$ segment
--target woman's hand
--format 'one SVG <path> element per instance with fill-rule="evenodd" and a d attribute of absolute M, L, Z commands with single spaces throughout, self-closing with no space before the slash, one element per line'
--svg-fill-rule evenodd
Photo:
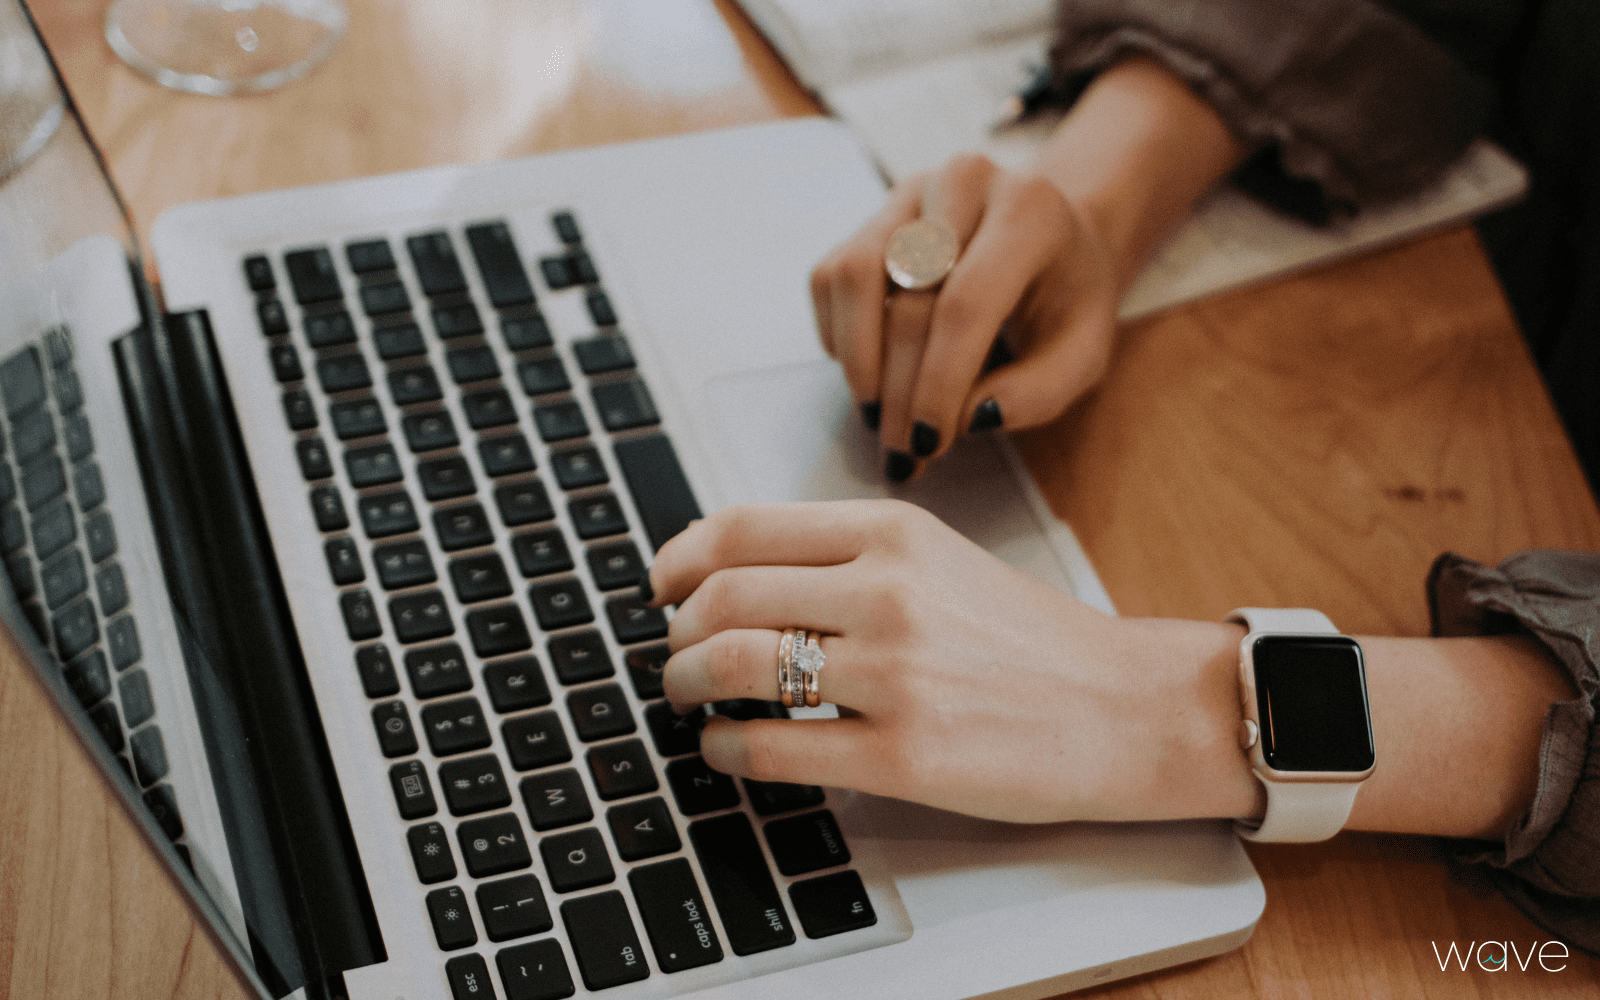
<path fill-rule="evenodd" d="M 848 787 L 1001 820 L 1144 819 L 1251 814 L 1259 792 L 1234 738 L 1238 726 L 1237 626 L 1118 618 L 1104 615 L 993 558 L 920 509 L 894 500 L 732 507 L 691 526 L 662 549 L 650 574 L 657 604 L 677 604 L 664 679 L 667 696 L 678 709 L 733 698 L 777 699 L 776 652 L 782 628 L 795 627 L 822 633 L 821 698 L 841 708 L 840 719 L 734 721 L 713 716 L 702 734 L 702 753 L 712 768 L 754 779 Z"/>
<path fill-rule="evenodd" d="M 869 424 L 878 424 L 890 479 L 903 482 L 914 472 L 917 460 L 942 455 L 960 434 L 1006 426 L 1017 430 L 1051 421 L 1102 376 L 1109 357 L 1119 290 L 1112 262 L 1100 235 L 1049 180 L 1038 174 L 1003 170 L 981 156 L 965 154 L 934 174 L 921 174 L 896 187 L 883 211 L 815 268 L 811 280 L 812 298 L 823 346 L 840 364 Z M 951 228 L 963 250 L 942 285 L 926 291 L 891 290 L 885 274 L 885 254 L 894 229 L 919 217 L 940 220 Z M 1004 326 L 1016 361 L 987 372 L 983 366 Z"/>

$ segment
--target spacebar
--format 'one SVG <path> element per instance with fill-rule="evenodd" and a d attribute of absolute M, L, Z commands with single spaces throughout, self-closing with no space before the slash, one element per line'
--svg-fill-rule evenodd
<path fill-rule="evenodd" d="M 664 435 L 656 434 L 617 442 L 613 448 L 653 548 L 658 551 L 666 542 L 702 515 L 670 441 Z"/>

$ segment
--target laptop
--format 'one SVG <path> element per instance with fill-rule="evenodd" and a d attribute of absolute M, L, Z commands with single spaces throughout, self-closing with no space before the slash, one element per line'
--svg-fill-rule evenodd
<path fill-rule="evenodd" d="M 0 527 L 9 584 L 0 600 L 10 634 L 253 988 L 265 997 L 431 998 L 908 997 L 1045 996 L 1220 953 L 1246 941 L 1264 905 L 1263 887 L 1227 823 L 1003 825 L 838 789 L 748 782 L 711 772 L 696 753 L 700 714 L 677 720 L 660 695 L 668 613 L 644 608 L 636 584 L 656 549 L 696 516 L 740 501 L 895 496 L 923 505 L 1002 558 L 1107 611 L 1111 604 L 1068 528 L 1054 517 L 1003 437 L 970 439 L 914 485 L 885 483 L 837 368 L 819 350 L 804 287 L 809 268 L 883 203 L 884 185 L 855 140 L 832 121 L 806 120 L 239 197 L 173 209 L 151 231 L 159 306 L 114 190 L 39 44 L 30 73 L 7 71 L 9 117 L 34 122 L 0 156 L 0 431 Z M 781 716 L 781 705 L 745 700 L 710 707 L 737 718 Z M 27 16 L 4 0 L 0 20 Z"/>

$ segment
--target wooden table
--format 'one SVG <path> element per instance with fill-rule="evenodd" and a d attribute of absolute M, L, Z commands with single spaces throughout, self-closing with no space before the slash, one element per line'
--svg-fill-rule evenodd
<path fill-rule="evenodd" d="M 1473 233 L 1461 228 L 1359 260 L 1176 310 L 1127 328 L 1104 388 L 1054 426 L 1018 438 L 1055 509 L 1074 526 L 1123 614 L 1217 618 L 1234 605 L 1312 605 L 1352 632 L 1420 636 L 1428 631 L 1422 583 L 1433 556 L 1448 549 L 1488 562 L 1529 546 L 1600 548 L 1600 518 Z M 813 113 L 817 109 L 728 0 L 612 0 L 351 0 L 352 28 L 330 62 L 307 79 L 269 95 L 225 101 L 167 93 L 117 63 L 99 34 L 106 0 L 35 0 L 37 18 L 143 232 L 163 208 L 198 198 Z M 8 643 L 0 653 L 0 998 L 244 996 L 222 951 L 188 909 Z M 1233 953 L 1094 991 L 1104 997 L 1573 997 L 1594 995 L 1600 964 L 1579 956 L 1562 973 L 1439 972 L 1432 942 L 1547 938 L 1486 885 L 1479 873 L 1452 868 L 1434 842 L 1347 833 L 1327 845 L 1251 847 L 1269 903 L 1251 942 Z"/>

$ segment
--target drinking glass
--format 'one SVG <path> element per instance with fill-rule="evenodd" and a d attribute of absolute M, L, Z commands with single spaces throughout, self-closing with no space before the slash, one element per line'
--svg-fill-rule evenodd
<path fill-rule="evenodd" d="M 167 87 L 209 95 L 225 96 L 270 90 L 305 75 L 331 52 L 347 28 L 348 14 L 344 0 L 113 0 L 106 15 L 105 35 L 113 50 L 127 63 Z"/>

